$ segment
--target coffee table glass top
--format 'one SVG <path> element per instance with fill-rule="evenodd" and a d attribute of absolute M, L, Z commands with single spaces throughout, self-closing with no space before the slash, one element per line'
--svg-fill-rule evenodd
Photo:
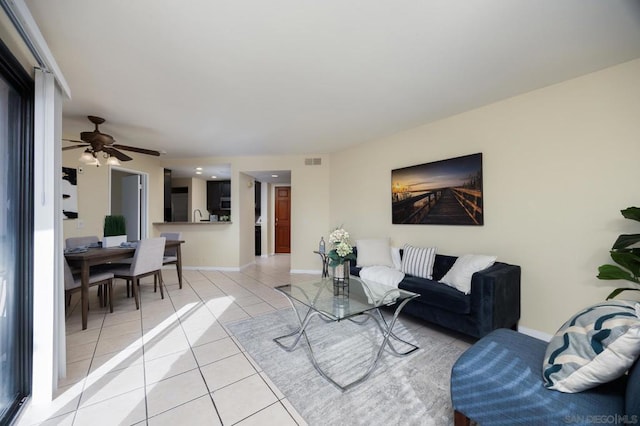
<path fill-rule="evenodd" d="M 418 297 L 417 293 L 395 288 L 385 287 L 372 283 L 365 284 L 359 277 L 350 276 L 348 288 L 340 287 L 336 289 L 331 278 L 281 286 L 274 288 L 290 298 L 321 313 L 331 319 L 337 321 L 361 314 L 372 309 L 387 305 L 392 305 L 403 300 Z"/>

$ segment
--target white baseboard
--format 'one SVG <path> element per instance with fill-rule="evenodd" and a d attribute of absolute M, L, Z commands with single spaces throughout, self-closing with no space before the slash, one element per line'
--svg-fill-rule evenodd
<path fill-rule="evenodd" d="M 206 266 L 183 266 L 183 270 L 197 270 L 214 271 L 218 271 L 239 272 L 241 268 L 237 267 L 228 267 Z"/>
<path fill-rule="evenodd" d="M 531 329 L 524 327 L 518 327 L 518 332 L 522 333 L 541 340 L 549 342 L 553 336 L 547 333 L 542 332 L 537 330 Z"/>
<path fill-rule="evenodd" d="M 320 275 L 322 274 L 322 270 L 303 270 L 293 269 L 289 271 L 292 274 L 315 274 Z"/>
<path fill-rule="evenodd" d="M 243 271 L 241 270 L 248 268 L 246 267 L 252 266 L 256 264 L 255 260 L 253 261 L 252 261 L 244 265 L 240 266 L 240 269 L 238 270 Z"/>

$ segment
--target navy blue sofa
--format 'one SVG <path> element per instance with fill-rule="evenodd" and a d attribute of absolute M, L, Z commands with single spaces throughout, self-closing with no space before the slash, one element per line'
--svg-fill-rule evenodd
<path fill-rule="evenodd" d="M 493 332 L 481 339 L 468 349 L 454 364 L 451 374 L 451 398 L 455 414 L 455 426 L 469 425 L 471 420 L 483 425 L 577 425 L 600 424 L 637 424 L 640 420 L 640 368 L 637 361 L 626 376 L 612 382 L 578 393 L 565 393 L 545 388 L 543 383 L 542 368 L 547 342 L 511 330 L 501 329 Z"/>
<path fill-rule="evenodd" d="M 438 282 L 454 264 L 458 257 L 436 254 L 432 280 L 406 275 L 398 288 L 420 293 L 420 297 L 411 301 L 404 307 L 403 312 L 441 326 L 479 339 L 497 328 L 516 328 L 521 314 L 520 295 L 520 281 L 521 271 L 519 266 L 498 262 L 488 268 L 473 275 L 470 294 L 466 295 L 452 287 Z M 359 276 L 360 267 L 350 266 L 351 275 Z M 354 249 L 356 256 L 358 251 Z"/>

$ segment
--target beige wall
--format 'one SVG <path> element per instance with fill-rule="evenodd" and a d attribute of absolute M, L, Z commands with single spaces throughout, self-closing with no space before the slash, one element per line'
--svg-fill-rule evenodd
<path fill-rule="evenodd" d="M 69 150 L 63 151 L 62 162 L 63 166 L 82 169 L 78 174 L 78 208 L 79 218 L 75 220 L 64 220 L 64 238 L 77 236 L 94 235 L 102 238 L 104 216 L 110 213 L 109 206 L 109 167 L 104 164 L 100 167 L 84 165 L 77 160 L 82 150 Z M 163 221 L 163 169 L 157 158 L 133 153 L 126 153 L 134 159 L 123 164 L 120 168 L 136 172 L 142 172 L 148 174 L 149 235 L 152 234 L 151 222 Z"/>
<path fill-rule="evenodd" d="M 322 166 L 304 166 L 304 156 L 208 158 L 174 160 L 170 163 L 138 154 L 126 167 L 149 173 L 150 222 L 162 222 L 162 166 L 230 163 L 232 172 L 232 224 L 208 227 L 206 232 L 188 227 L 184 252 L 187 266 L 238 268 L 253 260 L 253 197 L 249 196 L 247 171 L 291 170 L 292 202 L 292 271 L 320 270 L 320 263 L 315 251 L 320 235 L 326 238 L 333 227 L 343 224 L 355 238 L 389 236 L 395 244 L 436 245 L 441 253 L 456 255 L 468 253 L 496 254 L 502 261 L 522 265 L 522 326 L 552 334 L 571 313 L 585 305 L 603 299 L 615 284 L 596 280 L 597 266 L 608 261 L 608 249 L 619 233 L 638 230 L 619 215 L 619 209 L 640 204 L 633 188 L 639 177 L 640 131 L 640 59 L 386 137 L 330 156 L 322 155 Z M 390 186 L 392 169 L 464 155 L 482 151 L 484 167 L 485 225 L 481 227 L 406 225 L 391 225 Z M 79 213 L 84 229 L 77 229 L 75 220 L 65 221 L 65 236 L 102 235 L 102 219 L 108 212 L 107 167 L 83 166 L 85 172 L 78 175 Z M 64 151 L 63 166 L 78 167 L 77 151 Z M 163 230 L 156 225 L 150 235 L 158 235 Z M 273 224 L 266 224 L 270 237 Z"/>
<path fill-rule="evenodd" d="M 193 178 L 190 192 L 191 208 L 192 206 L 191 215 L 193 219 L 193 213 L 195 209 L 199 209 L 202 214 L 202 219 L 209 220 L 209 215 L 207 209 L 207 204 L 206 200 L 207 194 L 207 184 L 205 180 L 198 178 Z M 196 220 L 200 220 L 198 215 L 196 219 Z"/>
<path fill-rule="evenodd" d="M 501 261 L 522 265 L 522 326 L 551 334 L 575 311 L 585 305 L 604 299 L 613 286 L 623 282 L 606 283 L 595 278 L 598 266 L 608 261 L 608 251 L 619 232 L 638 232 L 638 227 L 621 217 L 619 209 L 640 204 L 636 187 L 640 177 L 640 155 L 640 59 L 416 128 L 333 155 L 331 159 L 331 226 L 343 224 L 355 238 L 390 236 L 395 246 L 406 243 L 438 247 L 438 252 L 455 255 L 470 253 L 496 254 Z M 390 186 L 392 169 L 445 159 L 478 152 L 483 153 L 485 226 L 391 225 Z"/>
<path fill-rule="evenodd" d="M 225 248 L 214 258 L 208 256 L 201 261 L 210 263 L 194 263 L 189 266 L 215 266 L 228 265 L 243 266 L 255 260 L 254 237 L 255 229 L 253 188 L 248 188 L 247 182 L 252 179 L 246 172 L 281 170 L 290 170 L 292 191 L 291 266 L 292 271 L 321 271 L 320 259 L 314 253 L 321 235 L 327 235 L 330 230 L 329 219 L 329 159 L 328 155 L 310 154 L 303 156 L 217 157 L 168 160 L 163 164 L 168 167 L 184 165 L 191 166 L 197 164 L 201 166 L 225 164 L 231 164 L 231 224 L 225 227 L 223 231 L 217 232 L 215 245 Z M 305 166 L 304 159 L 311 156 L 322 158 L 322 166 Z M 193 250 L 199 254 L 210 249 L 209 243 L 201 240 Z M 267 227 L 270 239 L 272 234 L 272 222 L 262 227 Z"/>

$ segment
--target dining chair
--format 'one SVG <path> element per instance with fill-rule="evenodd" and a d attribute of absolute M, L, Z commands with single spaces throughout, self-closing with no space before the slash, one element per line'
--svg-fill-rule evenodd
<path fill-rule="evenodd" d="M 182 273 L 179 263 L 178 265 L 177 247 L 172 247 L 170 248 L 166 248 L 164 253 L 163 260 L 163 265 L 175 264 L 177 272 L 179 284 L 179 288 L 182 289 Z M 182 232 L 165 232 L 160 234 L 161 237 L 165 237 L 167 241 L 171 240 L 175 240 L 179 241 L 182 240 Z"/>
<path fill-rule="evenodd" d="M 84 236 L 80 237 L 70 237 L 65 240 L 65 249 L 72 249 L 80 247 L 97 246 L 100 240 L 97 236 Z M 107 290 L 102 287 L 105 287 L 101 285 L 98 290 L 98 295 L 104 303 L 104 293 Z M 79 271 L 72 268 L 72 272 L 76 273 Z"/>
<path fill-rule="evenodd" d="M 89 287 L 105 285 L 105 291 L 102 292 L 101 299 L 101 305 L 104 305 L 103 301 L 108 300 L 111 314 L 113 313 L 112 286 L 114 275 L 113 273 L 106 271 L 98 271 L 89 275 Z M 66 305 L 69 306 L 70 302 L 71 294 L 81 290 L 81 278 L 74 276 L 66 259 L 64 259 L 64 273 L 65 293 Z"/>
<path fill-rule="evenodd" d="M 157 291 L 158 282 L 160 286 L 161 299 L 164 299 L 163 283 L 161 271 L 166 238 L 160 237 L 158 238 L 149 238 L 138 241 L 133 259 L 130 265 L 123 264 L 119 265 L 114 264 L 108 270 L 113 273 L 115 278 L 120 278 L 126 280 L 128 287 L 130 283 L 135 300 L 137 310 L 139 308 L 139 303 L 138 288 L 141 278 L 152 275 L 154 276 L 154 292 Z"/>
<path fill-rule="evenodd" d="M 69 249 L 80 247 L 92 245 L 96 244 L 101 240 L 96 236 L 84 236 L 82 237 L 71 237 L 66 239 L 65 242 L 66 248 Z"/>

